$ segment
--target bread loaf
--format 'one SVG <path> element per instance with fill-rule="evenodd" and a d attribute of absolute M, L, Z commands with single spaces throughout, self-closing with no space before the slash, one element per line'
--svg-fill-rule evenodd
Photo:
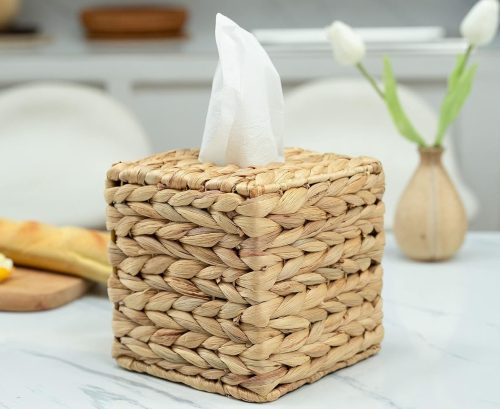
<path fill-rule="evenodd" d="M 13 260 L 15 264 L 21 265 L 79 276 L 91 280 L 105 283 L 111 272 L 111 267 L 108 262 L 107 249 L 110 238 L 109 233 L 75 227 L 57 227 L 32 221 L 24 222 L 16 222 L 0 218 L 0 251 Z"/>

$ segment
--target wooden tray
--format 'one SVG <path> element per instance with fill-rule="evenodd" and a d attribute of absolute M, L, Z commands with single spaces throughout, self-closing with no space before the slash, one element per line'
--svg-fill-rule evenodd
<path fill-rule="evenodd" d="M 127 7 L 101 7 L 89 8 L 82 11 L 81 16 L 81 22 L 85 29 L 88 38 L 118 39 L 125 38 L 162 38 L 179 36 L 187 19 L 188 14 L 186 9 L 178 7 L 140 6 L 129 6 Z"/>

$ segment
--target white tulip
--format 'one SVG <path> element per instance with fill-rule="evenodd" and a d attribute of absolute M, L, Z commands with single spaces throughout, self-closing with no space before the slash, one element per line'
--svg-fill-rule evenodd
<path fill-rule="evenodd" d="M 462 36 L 467 40 L 470 45 L 475 46 L 484 45 L 492 41 L 496 34 L 498 27 L 499 5 L 498 0 L 481 0 L 476 3 L 462 21 L 460 28 Z"/>
<path fill-rule="evenodd" d="M 330 40 L 335 58 L 341 65 L 355 65 L 361 62 L 364 57 L 366 51 L 365 49 L 365 45 L 360 35 L 353 30 L 349 25 L 339 21 L 334 21 L 327 31 L 329 41 Z"/>

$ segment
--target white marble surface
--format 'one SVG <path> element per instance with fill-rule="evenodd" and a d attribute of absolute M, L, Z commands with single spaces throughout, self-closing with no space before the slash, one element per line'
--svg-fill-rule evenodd
<path fill-rule="evenodd" d="M 470 233 L 462 252 L 453 261 L 430 264 L 409 262 L 399 254 L 391 237 L 388 241 L 385 259 L 385 284 L 384 288 L 386 337 L 379 355 L 331 375 L 311 385 L 303 387 L 266 406 L 272 408 L 312 408 L 365 409 L 394 408 L 398 409 L 500 408 L 500 315 L 497 301 L 500 284 L 500 233 Z M 110 356 L 111 334 L 111 308 L 102 290 L 55 311 L 36 313 L 0 313 L 0 409 L 35 408 L 39 409 L 74 408 L 123 409 L 148 408 L 245 408 L 253 405 L 220 396 L 197 391 L 181 385 L 126 371 L 117 367 Z"/>

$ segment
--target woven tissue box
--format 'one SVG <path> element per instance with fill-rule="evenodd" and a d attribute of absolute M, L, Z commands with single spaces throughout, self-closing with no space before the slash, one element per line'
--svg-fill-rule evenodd
<path fill-rule="evenodd" d="M 109 170 L 106 191 L 108 229 L 113 233 L 109 256 L 115 271 L 109 281 L 109 296 L 114 305 L 113 327 L 114 335 L 113 356 L 122 367 L 189 385 L 195 388 L 253 402 L 272 401 L 304 384 L 313 382 L 333 371 L 351 365 L 376 353 L 383 337 L 381 301 L 382 269 L 380 264 L 384 245 L 382 196 L 384 189 L 384 176 L 379 162 L 367 157 L 352 158 L 331 154 L 320 154 L 298 149 L 287 149 L 285 163 L 253 168 L 221 167 L 199 162 L 197 150 L 171 151 L 134 162 L 116 164 Z"/>

